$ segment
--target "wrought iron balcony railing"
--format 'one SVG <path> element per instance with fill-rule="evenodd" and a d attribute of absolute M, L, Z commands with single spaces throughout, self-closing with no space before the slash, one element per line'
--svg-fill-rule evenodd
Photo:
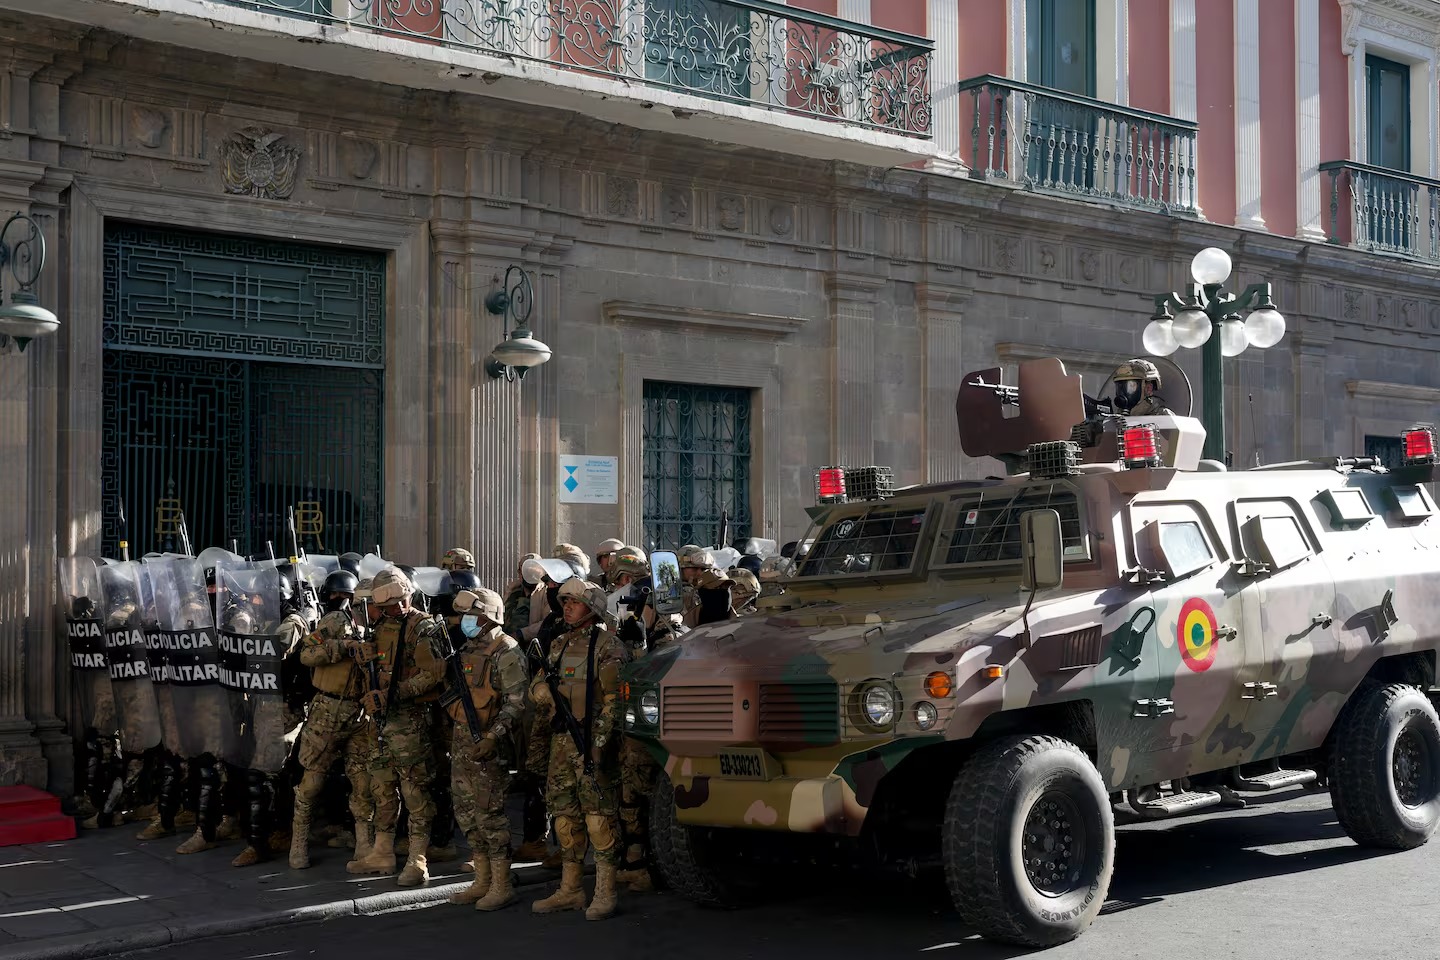
<path fill-rule="evenodd" d="M 1328 174 L 1330 187 L 1330 210 L 1329 241 L 1369 251 L 1395 254 L 1412 259 L 1440 264 L 1440 181 L 1417 176 L 1401 171 L 1350 161 L 1332 161 L 1319 165 L 1320 171 Z M 1342 187 L 1348 188 L 1349 203 L 1342 203 Z"/>
<path fill-rule="evenodd" d="M 493 55 L 528 60 L 716 99 L 923 138 L 931 137 L 930 60 L 934 44 L 925 38 L 867 26 L 763 0 L 223 0 L 231 5 Z"/>
<path fill-rule="evenodd" d="M 972 119 L 969 155 L 962 144 L 962 159 L 970 167 L 972 176 L 1021 184 L 1035 190 L 1173 213 L 1197 213 L 1195 160 L 1198 124 L 1191 122 L 987 74 L 960 83 L 962 120 Z"/>

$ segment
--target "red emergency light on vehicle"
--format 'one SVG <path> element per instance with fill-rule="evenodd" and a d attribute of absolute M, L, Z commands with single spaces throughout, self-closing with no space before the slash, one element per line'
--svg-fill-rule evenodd
<path fill-rule="evenodd" d="M 837 504 L 846 502 L 846 494 L 845 468 L 831 466 L 819 468 L 816 475 L 816 483 L 817 503 L 824 504 Z"/>
<path fill-rule="evenodd" d="M 1160 464 L 1156 429 L 1150 425 L 1125 427 L 1120 439 L 1121 456 L 1127 468 L 1137 468 L 1155 466 Z"/>
<path fill-rule="evenodd" d="M 1437 462 L 1436 439 L 1434 428 L 1427 426 L 1418 426 L 1406 431 L 1403 435 L 1406 465 L 1415 464 L 1433 463 Z"/>

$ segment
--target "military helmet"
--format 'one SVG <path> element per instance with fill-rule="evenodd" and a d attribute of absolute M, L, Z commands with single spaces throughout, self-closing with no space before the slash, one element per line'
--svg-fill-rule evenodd
<path fill-rule="evenodd" d="M 1141 358 L 1137 358 L 1126 361 L 1118 366 L 1112 378 L 1117 381 L 1128 380 L 1136 380 L 1153 382 L 1157 388 L 1161 385 L 1161 377 L 1158 367 L 1151 361 Z"/>
<path fill-rule="evenodd" d="M 614 538 L 607 538 L 599 543 L 595 550 L 595 555 L 597 559 L 601 557 L 614 554 L 626 545 L 621 540 Z"/>
<path fill-rule="evenodd" d="M 466 589 L 457 593 L 454 600 L 454 612 L 459 615 L 478 615 L 497 625 L 504 622 L 504 605 L 502 599 L 497 592 L 478 586 L 474 590 Z"/>
<path fill-rule="evenodd" d="M 341 569 L 329 574 L 323 584 L 323 594 L 327 598 L 334 594 L 349 594 L 353 596 L 356 592 L 359 580 L 355 574 L 345 569 Z"/>
<path fill-rule="evenodd" d="M 562 543 L 556 545 L 552 553 L 552 558 L 566 561 L 575 571 L 578 577 L 587 577 L 590 570 L 590 560 L 580 548 L 572 544 Z"/>
<path fill-rule="evenodd" d="M 740 606 L 746 603 L 758 595 L 760 591 L 760 583 L 755 574 L 748 570 L 742 568 L 731 571 L 729 575 L 734 584 L 733 592 L 735 605 Z"/>
<path fill-rule="evenodd" d="M 644 550 L 638 546 L 630 545 L 623 545 L 615 551 L 616 560 L 623 558 L 637 559 L 642 563 L 648 563 L 648 559 Z"/>
<path fill-rule="evenodd" d="M 382 607 L 408 599 L 414 592 L 414 587 L 409 577 L 397 566 L 391 566 L 380 571 L 372 580 L 371 591 L 374 603 Z"/>
<path fill-rule="evenodd" d="M 592 582 L 578 578 L 572 578 L 561 585 L 559 589 L 559 598 L 562 602 L 567 599 L 576 599 L 587 605 L 596 617 L 602 617 L 606 614 L 608 607 L 608 599 L 603 589 Z"/>
<path fill-rule="evenodd" d="M 352 552 L 347 552 L 342 554 L 338 558 L 338 562 L 340 567 L 358 576 L 360 563 L 363 558 L 358 553 Z"/>
<path fill-rule="evenodd" d="M 715 566 L 714 556 L 709 550 L 693 545 L 688 545 L 681 548 L 677 553 L 677 558 L 681 569 L 692 568 L 709 569 Z"/>
<path fill-rule="evenodd" d="M 482 588 L 482 584 L 477 574 L 472 570 L 455 570 L 450 573 L 449 581 L 451 588 L 450 592 L 457 596 L 462 591 L 478 592 Z"/>
<path fill-rule="evenodd" d="M 476 566 L 473 554 L 468 550 L 456 547 L 446 551 L 441 560 L 439 565 L 442 570 L 453 571 L 473 570 Z"/>
<path fill-rule="evenodd" d="M 612 580 L 618 580 L 621 576 L 628 575 L 633 579 L 641 579 L 651 576 L 651 571 L 647 562 L 641 557 L 617 555 L 611 567 L 610 573 Z"/>
<path fill-rule="evenodd" d="M 355 589 L 354 596 L 355 600 L 367 603 L 374 603 L 372 590 L 373 584 L 373 579 L 367 578 L 358 582 Z"/>

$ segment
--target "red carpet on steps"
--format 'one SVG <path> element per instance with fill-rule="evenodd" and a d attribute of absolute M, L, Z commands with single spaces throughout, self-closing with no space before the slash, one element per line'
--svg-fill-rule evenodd
<path fill-rule="evenodd" d="M 73 839 L 76 835 L 75 818 L 62 814 L 59 799 L 38 789 L 26 786 L 0 787 L 0 846 L 30 844 Z"/>

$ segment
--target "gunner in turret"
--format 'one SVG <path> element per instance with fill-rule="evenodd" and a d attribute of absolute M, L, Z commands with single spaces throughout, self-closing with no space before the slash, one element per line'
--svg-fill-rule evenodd
<path fill-rule="evenodd" d="M 1148 360 L 1136 358 L 1121 364 L 1113 374 L 1114 390 L 1114 407 L 1117 413 L 1133 417 L 1158 416 L 1174 416 L 1173 411 L 1169 409 L 1164 398 L 1158 392 L 1161 386 L 1161 377 L 1157 366 Z"/>

